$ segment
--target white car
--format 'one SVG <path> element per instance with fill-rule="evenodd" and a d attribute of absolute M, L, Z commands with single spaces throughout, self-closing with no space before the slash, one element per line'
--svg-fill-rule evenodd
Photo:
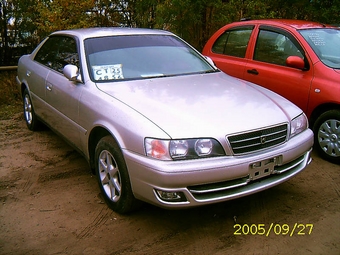
<path fill-rule="evenodd" d="M 169 32 L 157 30 L 124 28 L 93 28 L 55 32 L 48 37 L 29 55 L 22 56 L 19 61 L 17 81 L 23 98 L 25 120 L 29 129 L 36 130 L 42 121 L 64 138 L 85 157 L 98 178 L 99 186 L 109 207 L 120 213 L 131 212 L 142 200 L 166 208 L 183 208 L 220 202 L 248 195 L 278 185 L 302 171 L 311 162 L 310 155 L 313 144 L 313 133 L 308 127 L 308 122 L 303 111 L 282 97 L 268 90 L 248 82 L 233 78 L 217 69 L 210 60 L 204 57 L 180 38 Z"/>

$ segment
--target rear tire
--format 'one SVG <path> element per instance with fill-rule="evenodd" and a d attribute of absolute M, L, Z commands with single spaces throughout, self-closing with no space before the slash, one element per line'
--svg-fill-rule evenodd
<path fill-rule="evenodd" d="M 316 149 L 319 153 L 321 157 L 333 163 L 340 164 L 340 110 L 331 110 L 326 112 L 325 112 L 319 116 L 314 125 L 314 136 L 315 142 L 314 144 Z"/>
<path fill-rule="evenodd" d="M 95 167 L 98 183 L 106 204 L 113 210 L 122 214 L 130 212 L 138 206 L 139 202 L 134 196 L 132 190 L 129 176 L 123 155 L 117 143 L 114 138 L 110 136 L 106 136 L 101 139 L 96 146 L 95 155 Z"/>
<path fill-rule="evenodd" d="M 26 87 L 23 93 L 23 109 L 25 121 L 27 126 L 29 130 L 34 131 L 36 131 L 40 129 L 41 127 L 42 126 L 40 121 L 38 120 L 34 110 L 30 95 L 29 94 L 29 93 Z"/>

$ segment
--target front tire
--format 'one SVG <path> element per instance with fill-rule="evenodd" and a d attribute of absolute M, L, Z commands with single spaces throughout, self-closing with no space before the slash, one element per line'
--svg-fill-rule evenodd
<path fill-rule="evenodd" d="M 340 164 L 340 110 L 331 110 L 321 114 L 319 118 L 316 121 L 314 127 L 314 133 L 315 145 L 316 149 L 323 158 L 333 163 Z"/>
<path fill-rule="evenodd" d="M 100 140 L 96 147 L 95 154 L 96 174 L 99 186 L 107 205 L 113 210 L 122 214 L 127 213 L 135 209 L 138 203 L 133 194 L 129 176 L 123 155 L 117 143 L 114 138 L 110 136 L 106 136 Z"/>

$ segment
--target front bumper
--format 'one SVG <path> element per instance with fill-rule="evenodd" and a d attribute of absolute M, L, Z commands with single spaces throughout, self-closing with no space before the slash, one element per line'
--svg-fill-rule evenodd
<path fill-rule="evenodd" d="M 229 156 L 194 160 L 172 161 L 160 161 L 127 151 L 123 150 L 130 177 L 133 192 L 136 198 L 165 208 L 183 208 L 221 202 L 245 196 L 270 188 L 286 181 L 303 170 L 311 161 L 310 156 L 313 144 L 313 135 L 312 131 L 308 129 L 299 135 L 291 139 L 284 144 L 265 151 L 239 156 Z M 159 197 L 160 190 L 169 193 L 181 194 L 184 199 L 176 200 L 166 199 Z"/>

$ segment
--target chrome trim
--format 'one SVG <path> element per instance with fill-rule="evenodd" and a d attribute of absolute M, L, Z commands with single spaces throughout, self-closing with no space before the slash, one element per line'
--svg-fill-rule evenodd
<path fill-rule="evenodd" d="M 253 193 L 252 191 L 260 188 L 259 183 L 268 182 L 268 188 L 275 185 L 276 181 L 280 183 L 288 179 L 299 172 L 309 164 L 310 164 L 311 160 L 310 156 L 311 150 L 303 155 L 296 159 L 281 166 L 276 166 L 272 174 L 263 177 L 252 181 L 249 175 L 247 177 L 241 178 L 234 180 L 217 183 L 213 183 L 209 184 L 187 187 L 189 191 L 196 201 L 207 201 L 226 198 L 227 197 L 231 197 L 238 193 Z M 262 183 L 261 189 L 264 189 Z M 212 187 L 216 186 L 216 188 Z"/>
<path fill-rule="evenodd" d="M 235 155 L 239 155 L 246 154 L 251 152 L 260 151 L 264 149 L 270 148 L 286 142 L 288 135 L 288 123 L 278 125 L 267 128 L 249 131 L 242 133 L 230 135 L 226 137 L 227 140 L 234 154 Z"/>

